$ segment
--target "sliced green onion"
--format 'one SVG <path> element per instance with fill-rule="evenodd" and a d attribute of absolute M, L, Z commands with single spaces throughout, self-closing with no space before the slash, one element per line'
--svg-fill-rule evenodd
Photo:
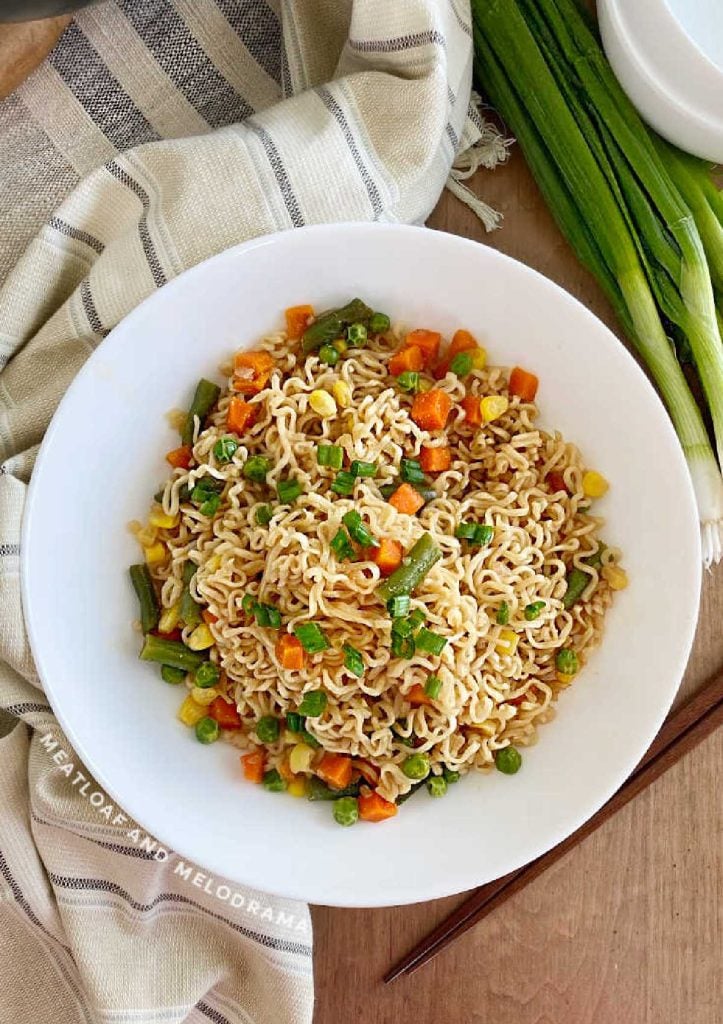
<path fill-rule="evenodd" d="M 477 529 L 477 524 L 473 522 L 460 522 L 455 530 L 455 538 L 463 540 L 473 540 Z"/>
<path fill-rule="evenodd" d="M 357 460 L 351 462 L 350 471 L 354 477 L 363 477 L 372 478 L 376 475 L 377 469 L 377 464 L 374 462 L 368 462 Z"/>
<path fill-rule="evenodd" d="M 506 625 L 509 623 L 510 615 L 510 610 L 508 602 L 502 601 L 499 607 L 496 616 L 496 622 L 500 625 Z"/>
<path fill-rule="evenodd" d="M 389 599 L 400 594 L 411 594 L 441 557 L 442 553 L 429 533 L 424 533 L 410 550 L 401 566 L 390 576 L 377 586 L 377 593 L 381 600 L 386 603 Z"/>
<path fill-rule="evenodd" d="M 530 603 L 524 608 L 524 616 L 527 621 L 533 621 L 538 618 L 545 607 L 546 602 L 541 600 Z"/>
<path fill-rule="evenodd" d="M 245 478 L 253 482 L 262 483 L 266 482 L 266 477 L 271 467 L 271 462 L 267 458 L 260 456 L 253 456 L 245 462 L 242 472 Z"/>
<path fill-rule="evenodd" d="M 418 371 L 404 371 L 396 378 L 397 384 L 401 391 L 408 393 L 417 393 L 420 388 L 420 375 Z"/>
<path fill-rule="evenodd" d="M 426 504 L 434 500 L 438 497 L 436 490 L 430 486 L 424 486 L 418 483 L 413 483 L 412 485 L 422 497 L 425 503 Z"/>
<path fill-rule="evenodd" d="M 265 526 L 269 524 L 272 518 L 273 514 L 271 507 L 268 505 L 259 505 L 255 512 L 255 520 L 258 525 Z"/>
<path fill-rule="evenodd" d="M 349 472 L 343 470 L 338 472 L 331 486 L 331 490 L 342 496 L 350 496 L 353 492 L 356 478 Z"/>
<path fill-rule="evenodd" d="M 242 599 L 242 609 L 247 615 L 253 613 L 256 606 L 256 600 L 251 594 L 247 593 Z"/>
<path fill-rule="evenodd" d="M 379 489 L 382 496 L 385 500 L 389 500 L 393 493 L 397 490 L 399 485 L 396 483 L 392 483 L 388 484 L 380 485 Z"/>
<path fill-rule="evenodd" d="M 213 496 L 217 496 L 223 489 L 224 485 L 224 481 L 210 476 L 206 476 L 197 482 L 190 493 L 190 499 L 197 504 L 201 504 Z"/>
<path fill-rule="evenodd" d="M 317 462 L 319 466 L 331 468 L 337 470 L 341 469 L 343 462 L 343 450 L 340 446 L 334 445 L 323 445 L 319 444 L 317 448 Z"/>
<path fill-rule="evenodd" d="M 410 607 L 410 596 L 402 594 L 391 598 L 387 603 L 387 609 L 391 617 L 395 619 L 406 616 Z"/>
<path fill-rule="evenodd" d="M 330 645 L 328 640 L 325 634 L 319 625 L 313 622 L 306 622 L 294 627 L 294 633 L 304 649 L 308 653 L 317 653 L 327 649 Z M 300 709 L 301 715 L 306 713 Z"/>
<path fill-rule="evenodd" d="M 400 464 L 400 476 L 403 481 L 410 483 L 426 483 L 426 476 L 422 469 L 419 460 L 402 458 Z"/>
<path fill-rule="evenodd" d="M 348 534 L 343 528 L 340 528 L 330 542 L 330 546 L 336 557 L 340 561 L 353 558 L 355 552 Z"/>
<path fill-rule="evenodd" d="M 350 347 L 362 347 L 366 344 L 368 335 L 366 326 L 361 323 L 352 323 L 347 329 L 346 337 Z"/>
<path fill-rule="evenodd" d="M 280 502 L 284 504 L 291 504 L 299 497 L 302 491 L 302 487 L 299 481 L 294 478 L 288 478 L 277 481 L 277 492 Z"/>
<path fill-rule="evenodd" d="M 303 695 L 301 703 L 298 710 L 301 716 L 315 718 L 320 716 L 326 708 L 328 702 L 328 698 L 326 692 L 322 690 L 309 691 Z"/>
<path fill-rule="evenodd" d="M 202 515 L 210 517 L 214 516 L 220 507 L 221 501 L 221 496 L 217 494 L 213 494 L 203 502 L 199 507 L 199 511 Z"/>
<path fill-rule="evenodd" d="M 266 604 L 264 606 L 268 619 L 268 625 L 274 629 L 279 629 L 282 622 L 282 617 L 279 609 L 272 605 Z"/>
<path fill-rule="evenodd" d="M 343 517 L 343 523 L 347 528 L 352 539 L 364 547 L 379 547 L 379 543 L 373 536 L 363 522 L 360 514 L 355 510 L 349 510 Z"/>
<path fill-rule="evenodd" d="M 410 659 L 414 656 L 415 650 L 415 642 L 413 636 L 404 636 L 393 633 L 391 640 L 391 646 L 392 654 L 396 657 L 404 659 Z"/>
<path fill-rule="evenodd" d="M 380 334 L 384 333 L 390 329 L 391 323 L 390 319 L 386 314 L 379 312 L 374 312 L 369 322 L 369 329 L 372 334 Z"/>
<path fill-rule="evenodd" d="M 459 352 L 453 358 L 449 368 L 456 376 L 463 377 L 470 373 L 473 367 L 473 359 L 469 352 Z"/>
<path fill-rule="evenodd" d="M 416 635 L 416 646 L 418 650 L 435 655 L 439 655 L 446 645 L 449 640 L 427 629 L 426 627 L 422 627 Z"/>
<path fill-rule="evenodd" d="M 415 630 L 425 622 L 426 616 L 424 612 L 419 608 L 418 608 L 411 612 L 408 620 L 412 630 Z"/>
<path fill-rule="evenodd" d="M 318 353 L 318 357 L 320 361 L 328 365 L 332 366 L 336 364 L 340 358 L 340 354 L 333 344 L 328 344 L 328 343 L 321 346 Z"/>
<path fill-rule="evenodd" d="M 431 674 L 428 678 L 424 688 L 424 693 L 432 699 L 438 699 L 442 685 L 442 680 L 437 675 Z"/>
<path fill-rule="evenodd" d="M 270 625 L 269 606 L 258 602 L 254 604 L 253 613 L 257 624 L 262 627 L 267 627 Z"/>
<path fill-rule="evenodd" d="M 295 712 L 286 712 L 286 725 L 290 732 L 297 733 L 301 731 L 303 724 L 302 716 Z"/>
<path fill-rule="evenodd" d="M 392 620 L 391 629 L 392 636 L 407 637 L 412 635 L 413 631 L 412 625 L 408 617 L 399 617 Z"/>
<path fill-rule="evenodd" d="M 264 773 L 263 780 L 263 784 L 264 788 L 271 792 L 281 792 L 285 791 L 287 787 L 287 783 L 281 776 L 277 769 L 272 769 Z"/>
<path fill-rule="evenodd" d="M 359 678 L 364 672 L 364 662 L 362 654 L 350 644 L 343 644 L 344 662 L 345 667 Z"/>
<path fill-rule="evenodd" d="M 232 437 L 223 437 L 216 442 L 213 448 L 213 453 L 217 461 L 224 464 L 229 463 L 232 459 L 234 454 L 239 446 L 237 441 Z"/>
<path fill-rule="evenodd" d="M 490 543 L 494 536 L 495 530 L 493 526 L 485 524 L 477 524 L 475 530 L 473 541 L 475 545 L 485 546 Z"/>
<path fill-rule="evenodd" d="M 265 715 L 260 718 L 256 724 L 255 729 L 257 736 L 261 743 L 268 744 L 278 741 L 280 731 L 278 719 L 271 715 Z"/>

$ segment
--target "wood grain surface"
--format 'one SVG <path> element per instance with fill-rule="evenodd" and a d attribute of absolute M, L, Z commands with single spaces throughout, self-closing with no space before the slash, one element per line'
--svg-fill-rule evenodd
<path fill-rule="evenodd" d="M 407 907 L 376 910 L 314 908 L 316 996 L 315 1024 L 717 1024 L 723 1019 L 722 971 L 723 953 L 723 804 L 719 776 L 723 755 L 723 731 L 719 731 L 579 847 L 414 976 L 385 987 L 380 980 L 386 969 L 462 900 L 461 896 Z M 519 154 L 514 151 L 508 165 L 493 172 L 478 172 L 470 185 L 506 215 L 502 229 L 487 236 L 473 214 L 446 192 L 429 221 L 431 227 L 477 239 L 526 262 L 566 288 L 616 330 L 615 319 L 593 280 L 579 265 L 555 227 Z M 694 692 L 723 662 L 723 565 L 705 578 L 696 641 L 680 696 Z M 0 25 L 0 97 L 7 94 L 42 60 L 63 28 L 63 19 L 27 25 Z M 442 838 L 417 854 L 437 859 L 441 873 L 455 854 Z M 363 865 L 350 865 L 350 871 L 364 871 Z"/>

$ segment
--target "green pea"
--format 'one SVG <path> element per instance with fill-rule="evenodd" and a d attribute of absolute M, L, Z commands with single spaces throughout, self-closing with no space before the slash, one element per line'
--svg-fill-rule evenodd
<path fill-rule="evenodd" d="M 322 690 L 314 690 L 304 694 L 300 705 L 298 709 L 299 714 L 305 717 L 319 717 L 325 709 L 328 701 L 327 694 Z"/>
<path fill-rule="evenodd" d="M 237 441 L 231 437 L 223 437 L 216 442 L 213 448 L 213 453 L 217 461 L 224 464 L 230 462 L 239 446 Z"/>
<path fill-rule="evenodd" d="M 446 794 L 448 786 L 447 782 L 443 776 L 435 776 L 428 777 L 426 784 L 430 796 L 435 797 L 440 797 Z"/>
<path fill-rule="evenodd" d="M 443 769 L 443 777 L 448 785 L 458 782 L 461 776 L 460 772 L 450 769 L 446 765 Z"/>
<path fill-rule="evenodd" d="M 200 743 L 209 744 L 215 742 L 219 736 L 219 727 L 217 722 L 209 716 L 205 716 L 196 723 L 195 730 L 196 737 Z"/>
<path fill-rule="evenodd" d="M 367 329 L 362 323 L 352 323 L 347 330 L 347 341 L 350 347 L 362 347 L 366 344 L 367 338 Z"/>
<path fill-rule="evenodd" d="M 301 731 L 303 724 L 301 716 L 294 712 L 286 712 L 286 724 L 289 731 L 296 733 Z"/>
<path fill-rule="evenodd" d="M 161 665 L 161 677 L 165 682 L 175 685 L 184 682 L 187 674 L 185 670 L 167 665 Z"/>
<path fill-rule="evenodd" d="M 508 746 L 497 751 L 495 755 L 495 764 L 497 769 L 504 774 L 512 775 L 518 772 L 522 763 L 522 757 L 518 750 L 513 746 Z"/>
<path fill-rule="evenodd" d="M 200 513 L 205 516 L 211 517 L 215 515 L 219 508 L 221 503 L 221 497 L 217 494 L 212 494 L 209 498 L 202 503 L 199 508 Z"/>
<path fill-rule="evenodd" d="M 570 648 L 562 648 L 557 652 L 556 659 L 556 667 L 559 672 L 566 675 L 575 675 L 579 669 L 579 661 L 576 652 Z"/>
<path fill-rule="evenodd" d="M 355 797 L 347 796 L 335 800 L 332 808 L 335 821 L 340 825 L 348 827 L 356 823 L 359 815 L 358 808 L 358 801 Z"/>
<path fill-rule="evenodd" d="M 532 621 L 538 618 L 538 617 L 545 607 L 546 601 L 536 601 L 527 605 L 524 610 L 524 616 L 527 621 Z"/>
<path fill-rule="evenodd" d="M 281 792 L 286 790 L 287 786 L 286 781 L 282 778 L 277 769 L 272 769 L 264 773 L 263 780 L 263 785 L 269 792 Z"/>
<path fill-rule="evenodd" d="M 402 765 L 402 772 L 409 778 L 416 780 L 421 780 L 426 778 L 429 773 L 430 769 L 429 759 L 427 755 L 422 753 L 416 753 L 407 757 Z"/>
<path fill-rule="evenodd" d="M 198 668 L 195 673 L 194 680 L 195 685 L 201 688 L 206 688 L 214 686 L 219 680 L 220 676 L 220 669 L 216 663 L 209 661 L 204 661 Z"/>
<path fill-rule="evenodd" d="M 389 316 L 380 312 L 374 312 L 369 323 L 369 329 L 372 334 L 380 334 L 384 333 L 390 329 L 391 323 Z"/>
<path fill-rule="evenodd" d="M 340 355 L 339 351 L 335 348 L 333 344 L 323 344 L 319 350 L 318 355 L 320 361 L 328 365 L 333 366 L 339 361 Z"/>
<path fill-rule="evenodd" d="M 279 738 L 279 723 L 278 719 L 271 715 L 267 715 L 261 717 L 256 724 L 256 733 L 259 739 L 263 743 L 273 743 Z"/>

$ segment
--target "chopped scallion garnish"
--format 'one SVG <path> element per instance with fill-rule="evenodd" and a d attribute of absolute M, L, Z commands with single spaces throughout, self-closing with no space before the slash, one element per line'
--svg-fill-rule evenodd
<path fill-rule="evenodd" d="M 303 696 L 298 711 L 301 716 L 308 717 L 318 717 L 322 714 L 326 707 L 328 702 L 327 694 L 322 690 L 307 691 Z"/>
<path fill-rule="evenodd" d="M 387 609 L 391 617 L 395 619 L 406 616 L 410 607 L 410 599 L 409 595 L 403 594 L 391 598 L 387 603 Z"/>
<path fill-rule="evenodd" d="M 271 461 L 261 456 L 253 456 L 246 461 L 243 467 L 243 474 L 245 478 L 253 482 L 264 483 L 267 475 L 271 467 Z"/>
<path fill-rule="evenodd" d="M 341 470 L 336 476 L 331 486 L 332 491 L 342 496 L 350 496 L 353 492 L 356 478 L 349 471 Z"/>
<path fill-rule="evenodd" d="M 424 693 L 432 699 L 437 699 L 441 690 L 442 685 L 442 681 L 437 675 L 431 674 L 428 678 L 424 688 Z"/>
<path fill-rule="evenodd" d="M 344 664 L 346 668 L 358 677 L 362 675 L 364 671 L 364 661 L 361 653 L 350 644 L 343 644 L 344 660 Z"/>
<path fill-rule="evenodd" d="M 416 646 L 418 650 L 435 655 L 439 655 L 448 642 L 447 638 L 441 636 L 429 630 L 425 627 L 422 627 L 417 634 L 415 640 Z"/>
<path fill-rule="evenodd" d="M 348 559 L 354 557 L 354 549 L 348 534 L 344 529 L 340 528 L 330 542 L 330 546 L 335 555 L 338 560 Z"/>
<path fill-rule="evenodd" d="M 409 615 L 409 621 L 413 630 L 415 630 L 424 623 L 426 617 L 424 612 L 421 609 L 417 608 Z"/>
<path fill-rule="evenodd" d="M 268 505 L 259 505 L 255 512 L 255 519 L 258 525 L 265 526 L 270 523 L 273 513 L 271 507 Z"/>
<path fill-rule="evenodd" d="M 524 616 L 527 621 L 533 621 L 538 618 L 545 607 L 546 602 L 542 600 L 529 603 L 524 610 Z"/>
<path fill-rule="evenodd" d="M 423 483 L 427 480 L 418 460 L 402 458 L 400 464 L 400 476 L 403 481 L 414 484 L 417 483 Z"/>
<path fill-rule="evenodd" d="M 362 477 L 373 478 L 376 474 L 377 470 L 377 466 L 375 462 L 370 462 L 355 460 L 351 462 L 350 471 L 354 477 Z"/>
<path fill-rule="evenodd" d="M 354 510 L 349 510 L 343 517 L 343 523 L 347 528 L 352 539 L 363 547 L 379 547 L 379 543 L 373 536 L 363 522 L 360 514 Z"/>
<path fill-rule="evenodd" d="M 319 466 L 328 467 L 337 470 L 341 469 L 343 462 L 343 450 L 340 446 L 334 445 L 320 445 L 317 448 L 317 462 Z"/>
<path fill-rule="evenodd" d="M 404 637 L 393 633 L 391 645 L 392 654 L 396 657 L 408 659 L 412 658 L 415 652 L 415 642 L 413 637 L 409 636 Z"/>
<path fill-rule="evenodd" d="M 287 479 L 279 480 L 277 484 L 277 491 L 279 499 L 283 504 L 289 504 L 293 502 L 298 498 L 302 491 L 301 483 L 293 477 Z"/>
<path fill-rule="evenodd" d="M 252 614 L 256 605 L 256 601 L 252 594 L 244 594 L 242 601 L 242 607 L 243 611 L 247 614 Z"/>
<path fill-rule="evenodd" d="M 297 638 L 306 652 L 311 653 L 317 653 L 326 649 L 330 646 L 329 642 L 324 632 L 318 624 L 311 622 L 307 622 L 294 627 L 294 633 Z M 305 714 L 301 709 L 300 713 Z"/>

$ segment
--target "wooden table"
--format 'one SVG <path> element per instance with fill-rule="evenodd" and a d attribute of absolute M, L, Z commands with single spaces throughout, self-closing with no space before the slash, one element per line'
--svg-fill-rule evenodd
<path fill-rule="evenodd" d="M 356 911 L 314 907 L 316 995 L 315 1024 L 717 1024 L 723 1017 L 720 964 L 723 960 L 723 803 L 718 776 L 723 759 L 723 733 L 716 734 L 556 866 L 414 976 L 385 987 L 380 980 L 386 969 L 462 900 L 461 896 L 401 908 Z M 554 225 L 518 152 L 504 168 L 477 174 L 470 185 L 505 214 L 503 229 L 487 236 L 473 214 L 445 192 L 428 225 L 478 240 L 524 261 L 565 287 L 616 330 L 613 315 L 592 278 L 580 267 Z M 705 578 L 698 633 L 679 698 L 694 692 L 723 662 L 723 565 Z M 65 18 L 27 26 L 0 26 L 0 97 L 16 86 L 42 58 L 64 26 Z M 437 857 L 441 872 L 454 851 L 433 843 L 418 855 Z"/>

